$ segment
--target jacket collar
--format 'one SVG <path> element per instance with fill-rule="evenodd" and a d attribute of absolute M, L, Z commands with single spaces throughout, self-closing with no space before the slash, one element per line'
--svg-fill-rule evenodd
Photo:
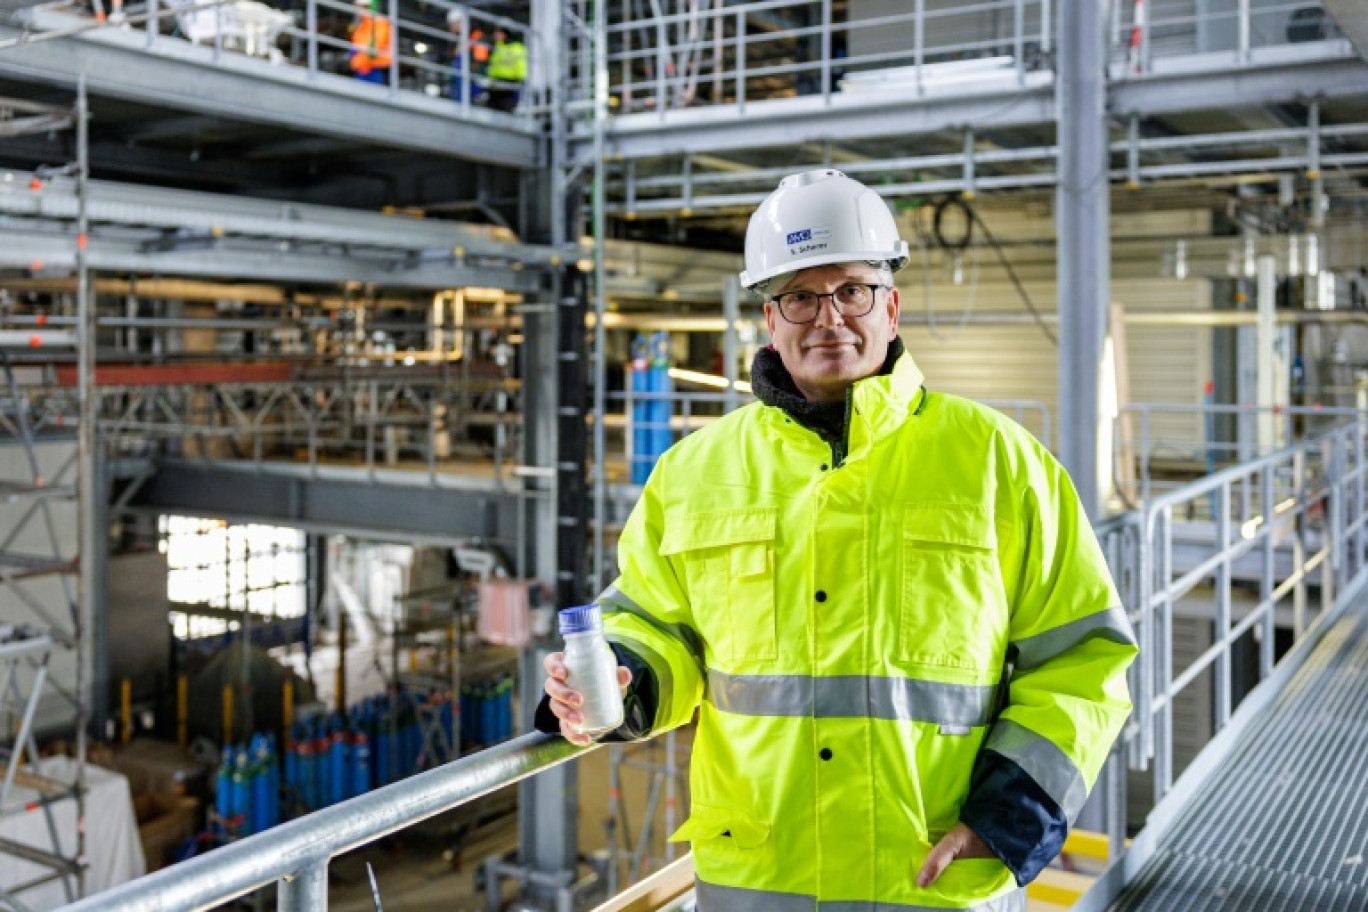
<path fill-rule="evenodd" d="M 758 350 L 752 366 L 751 379 L 754 393 L 762 403 L 779 409 L 826 441 L 840 440 L 846 425 L 847 404 L 853 402 L 856 414 L 865 416 L 874 424 L 881 425 L 886 421 L 901 423 L 913 401 L 920 397 L 923 375 L 899 336 L 890 341 L 885 361 L 878 374 L 854 383 L 852 394 L 843 402 L 813 402 L 801 394 L 776 350 L 771 345 Z"/>

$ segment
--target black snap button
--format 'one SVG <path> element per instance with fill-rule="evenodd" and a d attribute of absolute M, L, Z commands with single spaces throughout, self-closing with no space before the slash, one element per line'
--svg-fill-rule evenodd
<path fill-rule="evenodd" d="M 828 748 L 822 748 L 819 754 L 820 758 L 824 761 L 829 761 L 833 755 L 832 751 Z"/>
<path fill-rule="evenodd" d="M 818 590 L 815 594 L 815 598 L 817 602 L 821 603 L 825 602 L 827 598 L 827 594 L 822 590 Z"/>
<path fill-rule="evenodd" d="M 821 464 L 820 467 L 820 471 L 827 471 L 829 465 L 825 464 Z"/>

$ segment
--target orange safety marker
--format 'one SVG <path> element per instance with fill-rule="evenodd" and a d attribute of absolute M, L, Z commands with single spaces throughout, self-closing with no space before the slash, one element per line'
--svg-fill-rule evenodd
<path fill-rule="evenodd" d="M 41 179 L 34 177 L 29 181 L 29 189 L 33 191 L 38 191 L 42 189 L 43 183 Z"/>
<path fill-rule="evenodd" d="M 36 320 L 36 324 L 39 326 L 43 326 L 47 325 L 48 319 L 48 314 L 38 314 Z"/>
<path fill-rule="evenodd" d="M 37 335 L 30 336 L 29 343 L 30 347 L 36 348 L 41 346 L 43 341 L 41 337 Z"/>
<path fill-rule="evenodd" d="M 87 248 L 88 244 L 88 235 L 84 234 L 78 234 L 77 241 L 78 248 L 83 250 Z"/>

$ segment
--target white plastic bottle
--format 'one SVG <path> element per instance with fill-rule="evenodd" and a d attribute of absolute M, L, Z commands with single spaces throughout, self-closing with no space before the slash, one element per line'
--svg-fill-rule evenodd
<path fill-rule="evenodd" d="M 617 678 L 618 661 L 603 636 L 601 611 L 597 604 L 561 610 L 558 615 L 560 630 L 565 641 L 563 660 L 569 672 L 566 685 L 582 694 L 583 702 L 578 708 L 583 721 L 573 727 L 575 731 L 597 737 L 619 727 L 623 722 L 624 712 L 621 690 Z"/>

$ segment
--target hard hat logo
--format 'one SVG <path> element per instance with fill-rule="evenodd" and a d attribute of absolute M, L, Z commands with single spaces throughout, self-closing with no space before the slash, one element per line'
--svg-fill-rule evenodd
<path fill-rule="evenodd" d="M 822 265 L 846 262 L 885 263 L 895 271 L 907 263 L 908 246 L 900 237 L 896 222 L 889 208 L 873 190 L 835 170 L 823 169 L 786 176 L 750 218 L 745 243 L 745 267 L 740 279 L 745 288 L 761 288 L 779 276 Z"/>

